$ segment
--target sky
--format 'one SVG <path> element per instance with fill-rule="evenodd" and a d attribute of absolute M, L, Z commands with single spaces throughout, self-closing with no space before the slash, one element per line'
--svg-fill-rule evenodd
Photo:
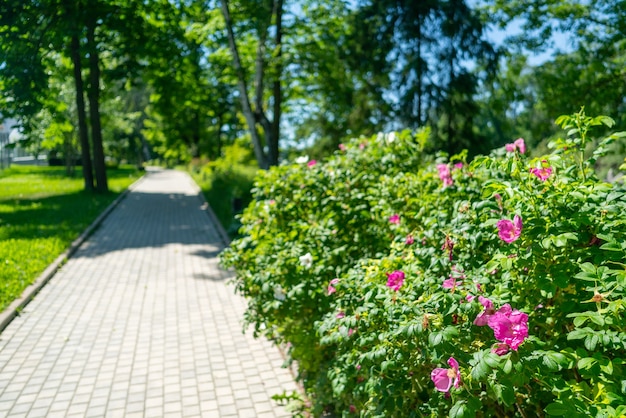
<path fill-rule="evenodd" d="M 540 54 L 529 54 L 528 61 L 529 65 L 538 65 L 550 59 L 555 52 L 560 51 L 571 51 L 572 48 L 566 35 L 557 31 L 554 31 L 552 37 L 552 41 L 555 47 Z M 492 27 L 487 30 L 487 37 L 497 45 L 501 45 L 506 37 L 517 35 L 521 34 L 523 32 L 521 28 L 522 24 L 521 21 L 511 22 L 507 28 L 503 29 Z"/>

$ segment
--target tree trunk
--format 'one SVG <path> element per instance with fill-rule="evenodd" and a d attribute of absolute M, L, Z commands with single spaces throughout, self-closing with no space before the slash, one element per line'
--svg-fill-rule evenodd
<path fill-rule="evenodd" d="M 217 146 L 215 158 L 216 159 L 221 157 L 222 149 L 222 140 L 221 142 L 223 123 L 223 115 L 219 113 L 218 118 L 217 141 Z"/>
<path fill-rule="evenodd" d="M 89 54 L 89 77 L 90 81 L 88 93 L 91 126 L 92 130 L 92 140 L 94 159 L 94 166 L 96 182 L 96 190 L 99 192 L 107 192 L 108 188 L 105 162 L 104 158 L 102 134 L 99 107 L 99 98 L 100 94 L 99 89 L 100 74 L 99 63 L 99 59 L 95 37 L 96 17 L 90 14 L 86 17 L 87 29 L 87 46 Z"/>
<path fill-rule="evenodd" d="M 252 109 L 248 95 L 245 73 L 241 63 L 236 43 L 229 10 L 228 5 L 228 0 L 221 0 L 221 9 L 225 22 L 229 44 L 233 58 L 234 68 L 237 76 L 243 113 L 251 135 L 255 156 L 260 168 L 265 169 L 269 168 L 269 161 L 265 154 L 259 133 L 256 126 L 256 120 L 255 115 Z"/>
<path fill-rule="evenodd" d="M 275 0 L 273 13 L 276 19 L 276 23 L 275 43 L 277 51 L 276 61 L 277 61 L 275 74 L 276 78 L 273 83 L 273 118 L 271 132 L 268 136 L 269 158 L 270 165 L 278 165 L 279 155 L 280 125 L 282 106 L 282 93 L 280 77 L 282 73 L 282 22 L 283 0 Z"/>
<path fill-rule="evenodd" d="M 76 92 L 76 101 L 78 120 L 78 127 L 79 139 L 81 147 L 82 167 L 84 182 L 84 189 L 90 191 L 94 191 L 94 183 L 89 140 L 87 128 L 84 94 L 84 87 L 82 77 L 82 68 L 80 50 L 80 43 L 77 31 L 72 35 L 71 44 L 71 56 L 73 64 L 73 69 Z"/>
<path fill-rule="evenodd" d="M 422 107 L 422 79 L 423 75 L 422 66 L 422 56 L 421 58 L 422 50 L 422 18 L 421 15 L 417 21 L 417 61 L 417 75 L 416 79 L 417 85 L 417 118 L 419 127 L 423 126 Z"/>

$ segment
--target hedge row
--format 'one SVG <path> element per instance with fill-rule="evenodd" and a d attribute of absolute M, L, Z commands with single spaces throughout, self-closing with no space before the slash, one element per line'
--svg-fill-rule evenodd
<path fill-rule="evenodd" d="M 326 161 L 279 166 L 258 175 L 253 193 L 255 199 L 242 215 L 242 235 L 222 255 L 224 265 L 236 268 L 236 289 L 248 298 L 247 321 L 256 332 L 288 347 L 290 358 L 297 362 L 313 415 L 388 417 L 449 416 L 453 417 L 616 416 L 626 415 L 626 374 L 623 366 L 626 349 L 625 289 L 626 283 L 626 197 L 623 186 L 604 183 L 596 178 L 592 167 L 610 143 L 626 136 L 619 132 L 595 143 L 588 134 L 594 125 L 613 123 L 606 117 L 590 118 L 582 112 L 557 119 L 567 136 L 553 143 L 553 154 L 529 159 L 522 139 L 468 163 L 464 154 L 450 157 L 423 153 L 429 132 L 402 132 L 351 141 Z M 592 155 L 584 154 L 590 142 L 597 144 Z"/>

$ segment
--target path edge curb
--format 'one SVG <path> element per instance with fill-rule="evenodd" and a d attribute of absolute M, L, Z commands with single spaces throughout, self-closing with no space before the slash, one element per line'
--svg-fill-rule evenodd
<path fill-rule="evenodd" d="M 65 263 L 92 234 L 123 199 L 146 178 L 149 173 L 146 173 L 130 185 L 102 212 L 98 216 L 70 245 L 67 249 L 54 260 L 35 280 L 32 284 L 25 288 L 20 297 L 14 300 L 4 311 L 0 312 L 0 333 L 19 315 L 21 311 L 54 276 L 56 273 Z"/>

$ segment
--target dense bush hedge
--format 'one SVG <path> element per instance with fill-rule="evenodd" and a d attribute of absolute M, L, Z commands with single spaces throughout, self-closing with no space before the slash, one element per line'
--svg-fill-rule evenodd
<path fill-rule="evenodd" d="M 601 140 L 590 157 L 584 154 L 592 126 L 613 122 L 607 117 L 589 118 L 582 112 L 556 120 L 566 131 L 566 138 L 554 142 L 552 155 L 529 159 L 522 139 L 467 164 L 464 154 L 452 157 L 423 155 L 427 132 L 390 134 L 352 141 L 323 163 L 313 162 L 278 167 L 258 175 L 253 202 L 242 215 L 242 235 L 223 255 L 224 265 L 235 267 L 237 291 L 248 297 L 247 321 L 260 333 L 288 346 L 291 358 L 296 360 L 315 415 L 399 417 L 424 416 L 483 417 L 500 416 L 623 416 L 626 412 L 626 375 L 623 362 L 626 349 L 625 291 L 626 279 L 626 199 L 623 187 L 598 181 L 593 172 L 593 165 L 609 143 L 624 136 L 620 133 Z"/>
<path fill-rule="evenodd" d="M 254 180 L 258 167 L 250 150 L 238 143 L 224 146 L 223 156 L 213 161 L 208 162 L 200 160 L 192 160 L 187 169 L 201 189 L 205 198 L 230 237 L 235 237 L 240 225 L 235 216 L 240 213 L 241 209 L 249 204 L 252 199 L 250 191 L 252 189 Z"/>

